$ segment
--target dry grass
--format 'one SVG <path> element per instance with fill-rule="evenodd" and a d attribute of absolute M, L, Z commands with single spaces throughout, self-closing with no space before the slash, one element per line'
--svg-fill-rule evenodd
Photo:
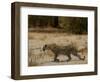
<path fill-rule="evenodd" d="M 29 32 L 29 36 L 28 34 L 29 39 L 29 43 L 28 47 L 29 49 L 29 53 L 28 62 L 29 66 L 33 66 L 48 65 L 55 65 L 70 64 L 83 64 L 87 63 L 87 58 L 85 59 L 84 61 L 81 61 L 76 58 L 72 57 L 72 59 L 69 63 L 67 62 L 62 62 L 57 63 L 55 62 L 51 62 L 54 60 L 54 56 L 53 52 L 49 51 L 51 50 L 45 50 L 47 51 L 43 52 L 42 48 L 45 44 L 49 44 L 56 43 L 58 45 L 66 46 L 70 44 L 72 44 L 77 47 L 77 48 L 80 52 L 80 55 L 83 56 L 85 55 L 87 57 L 87 41 L 87 35 L 75 35 L 63 33 L 41 33 Z M 58 56 L 58 58 L 60 61 L 64 61 L 68 58 L 63 55 L 59 55 L 61 56 Z M 83 55 L 81 51 L 83 49 L 84 49 L 85 49 L 83 53 Z"/>

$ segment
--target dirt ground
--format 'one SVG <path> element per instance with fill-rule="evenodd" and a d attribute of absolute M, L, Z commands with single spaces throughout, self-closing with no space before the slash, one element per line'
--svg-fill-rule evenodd
<path fill-rule="evenodd" d="M 41 33 L 29 32 L 28 37 L 28 47 L 29 51 L 28 56 L 28 65 L 31 66 L 41 66 L 56 65 L 63 65 L 78 64 L 86 64 L 87 62 L 87 35 L 75 35 L 64 33 Z M 45 53 L 42 49 L 45 44 L 51 44 L 54 43 L 61 46 L 66 46 L 70 44 L 72 44 L 79 50 L 84 49 L 83 52 L 79 52 L 80 56 L 83 57 L 85 56 L 86 57 L 84 61 L 82 60 L 80 60 L 76 57 L 72 55 L 71 54 L 72 60 L 68 62 L 66 60 L 68 59 L 67 56 L 66 56 L 62 54 L 57 57 L 57 60 L 58 58 L 60 62 L 53 62 L 54 58 L 54 53 L 50 50 L 46 50 Z"/>

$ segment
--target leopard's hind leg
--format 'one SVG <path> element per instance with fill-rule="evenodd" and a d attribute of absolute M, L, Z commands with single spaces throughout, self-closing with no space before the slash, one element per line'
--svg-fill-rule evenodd
<path fill-rule="evenodd" d="M 68 63 L 71 59 L 71 55 L 70 54 L 66 56 L 68 57 L 67 61 Z"/>
<path fill-rule="evenodd" d="M 54 60 L 54 62 L 59 62 L 59 58 L 58 60 L 57 57 L 59 55 L 55 55 Z"/>

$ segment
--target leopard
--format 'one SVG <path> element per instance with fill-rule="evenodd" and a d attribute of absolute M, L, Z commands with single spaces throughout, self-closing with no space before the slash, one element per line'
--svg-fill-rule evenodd
<path fill-rule="evenodd" d="M 66 59 L 67 62 L 71 61 L 72 57 L 71 58 L 71 54 L 75 56 L 80 60 L 85 60 L 85 57 L 86 56 L 82 57 L 78 54 L 78 51 L 76 47 L 72 45 L 62 46 L 60 46 L 54 43 L 55 44 L 45 44 L 43 47 L 43 51 L 47 50 L 51 50 L 54 54 L 54 62 L 59 62 L 59 59 L 56 58 L 61 54 L 62 54 L 68 57 L 67 61 Z"/>

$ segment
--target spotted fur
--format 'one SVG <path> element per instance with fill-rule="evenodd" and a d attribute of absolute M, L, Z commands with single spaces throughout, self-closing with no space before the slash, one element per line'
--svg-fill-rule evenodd
<path fill-rule="evenodd" d="M 77 57 L 81 60 L 84 60 L 85 59 L 85 55 L 84 58 L 81 58 L 79 54 L 78 55 L 78 50 L 73 46 L 72 45 L 64 46 L 59 46 L 55 44 L 45 44 L 43 47 L 43 51 L 48 50 L 50 50 L 55 54 L 54 61 L 60 61 L 57 59 L 58 55 L 62 54 L 67 56 L 68 58 L 67 62 L 69 62 L 72 58 L 71 59 L 71 54 Z"/>

